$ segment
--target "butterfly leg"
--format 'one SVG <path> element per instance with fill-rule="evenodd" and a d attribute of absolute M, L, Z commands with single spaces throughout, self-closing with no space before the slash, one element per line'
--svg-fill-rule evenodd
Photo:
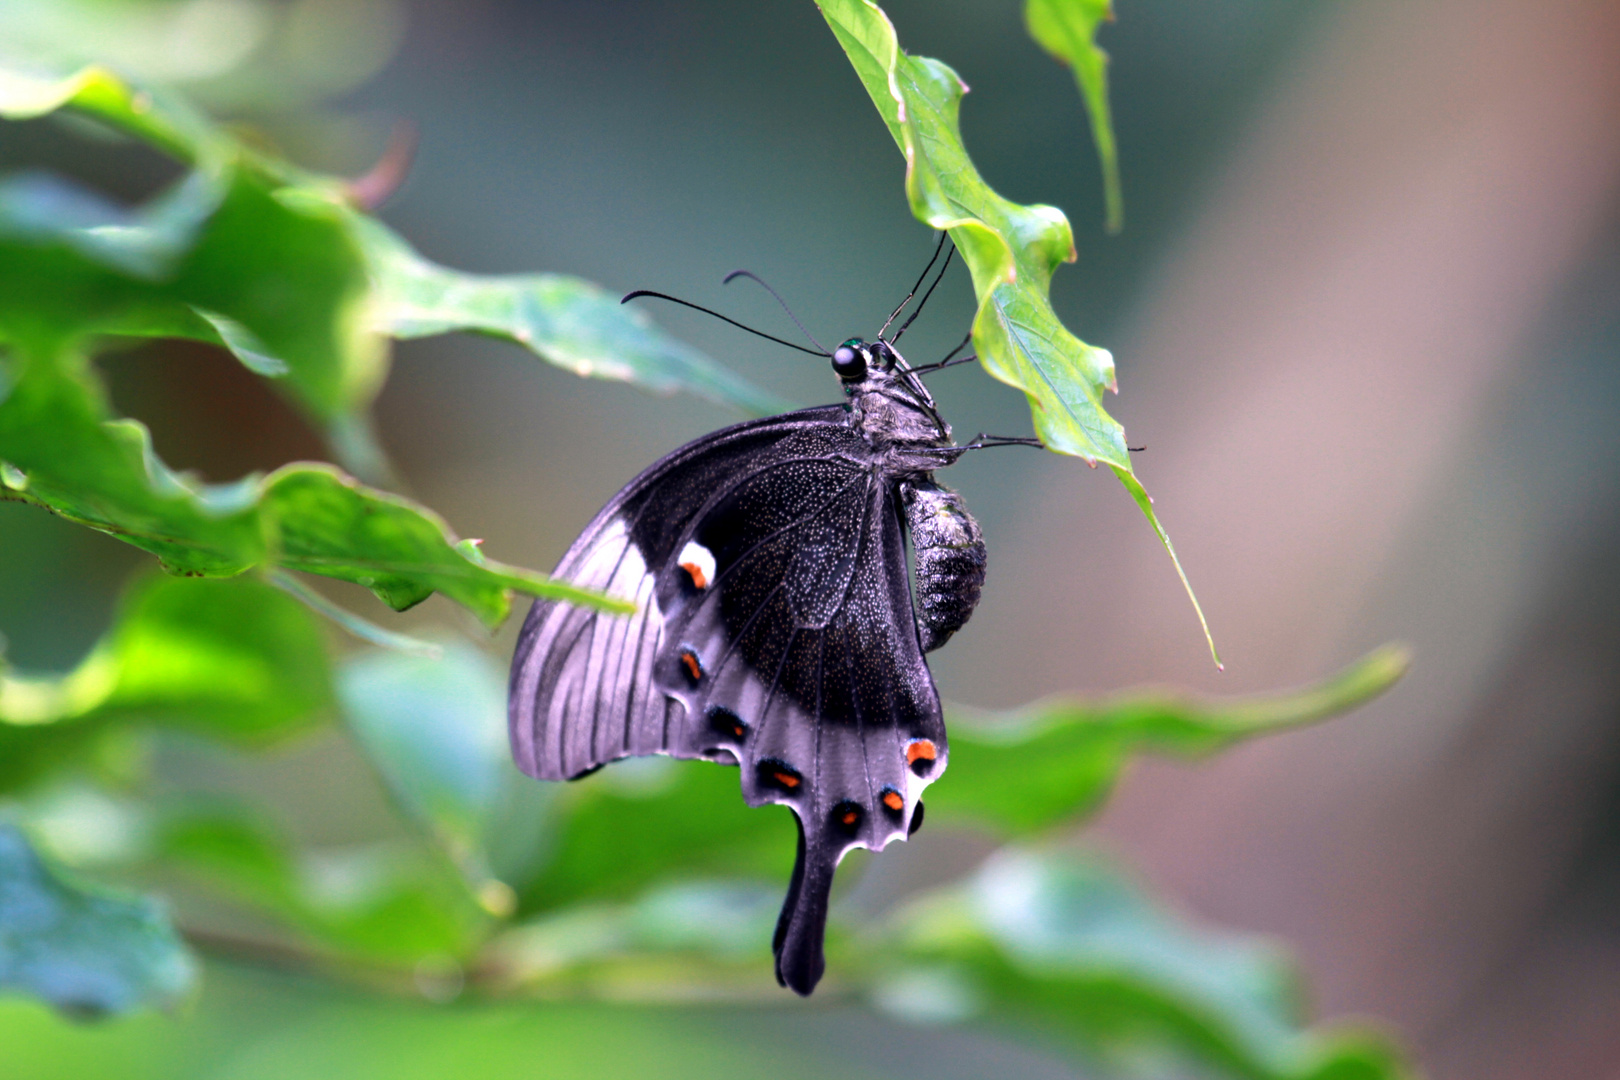
<path fill-rule="evenodd" d="M 1026 437 L 1009 437 L 988 435 L 984 433 L 980 433 L 960 448 L 964 450 L 971 450 L 1002 446 L 1027 446 L 1043 448 L 1045 444 L 1038 438 Z"/>

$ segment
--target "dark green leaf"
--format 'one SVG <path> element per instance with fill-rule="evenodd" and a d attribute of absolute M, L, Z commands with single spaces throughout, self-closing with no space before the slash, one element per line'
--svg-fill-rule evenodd
<path fill-rule="evenodd" d="M 148 431 L 136 421 L 108 421 L 90 372 L 82 368 L 76 376 L 39 357 L 16 360 L 22 371 L 8 388 L 0 367 L 0 455 L 22 484 L 21 495 L 71 520 L 93 527 L 155 554 L 172 573 L 227 577 L 258 566 L 302 570 L 364 585 L 397 611 L 408 608 L 437 590 L 468 607 L 490 625 L 498 624 L 509 611 L 512 590 L 627 610 L 627 606 L 534 573 L 485 559 L 475 544 L 458 541 L 435 513 L 404 498 L 369 489 L 326 464 L 293 464 L 270 475 L 225 485 L 205 485 L 170 472 L 152 451 Z"/>
<path fill-rule="evenodd" d="M 0 335 L 50 342 L 85 333 L 194 337 L 226 346 L 258 374 L 274 378 L 329 429 L 366 408 L 387 376 L 386 335 L 412 338 L 464 329 L 504 337 L 578 374 L 628 381 L 658 392 L 685 390 L 753 412 L 779 412 L 786 405 L 653 327 L 643 312 L 620 308 L 616 297 L 580 279 L 557 275 L 479 276 L 428 263 L 383 225 L 354 208 L 343 180 L 306 173 L 247 146 L 176 102 L 135 91 L 104 70 L 91 68 L 63 80 L 41 80 L 0 69 L 0 116 L 18 120 L 74 108 L 195 166 L 188 178 L 147 207 L 131 214 L 62 181 L 32 176 L 0 187 Z"/>
<path fill-rule="evenodd" d="M 369 489 L 330 466 L 297 463 L 275 471 L 261 483 L 260 505 L 264 516 L 274 529 L 273 556 L 276 565 L 362 584 L 396 610 L 404 610 L 437 591 L 469 608 L 490 626 L 498 625 L 509 614 L 512 590 L 625 612 L 633 606 L 532 572 L 486 559 L 475 542 L 457 541 L 437 514 L 401 497 Z"/>
<path fill-rule="evenodd" d="M 195 977 L 193 964 L 163 912 L 153 902 L 71 884 L 47 867 L 17 829 L 0 823 L 0 991 L 29 993 L 78 1018 L 92 1018 L 149 1005 L 171 1005 L 189 990 Z"/>
<path fill-rule="evenodd" d="M 224 345 L 260 374 L 275 374 L 281 386 L 324 427 L 368 405 L 386 374 L 385 341 L 366 324 L 368 289 L 364 263 L 341 209 L 330 200 L 285 198 L 290 185 L 319 187 L 322 183 L 254 153 L 176 103 L 136 92 L 103 70 L 91 69 L 53 83 L 0 71 L 0 115 L 17 120 L 70 107 L 167 151 L 194 168 L 185 179 L 148 206 L 131 213 L 49 177 L 14 180 L 0 192 L 0 334 L 25 342 L 59 342 L 91 333 L 192 337 Z"/>
<path fill-rule="evenodd" d="M 1305 1029 L 1292 972 L 1276 949 L 1264 941 L 1188 927 L 1161 913 L 1133 887 L 1096 862 L 1066 856 L 1012 850 L 994 857 L 967 887 L 945 890 L 907 908 L 882 935 L 912 960 L 955 973 L 995 1015 L 1019 1026 L 1035 1027 L 1073 1039 L 1093 1055 L 1124 1065 L 1148 1055 L 1160 1062 L 1168 1051 L 1189 1067 L 1217 1068 L 1222 1074 L 1265 1080 L 1324 1080 L 1328 1077 L 1386 1080 L 1408 1075 L 1392 1048 L 1375 1036 L 1339 1031 L 1323 1033 Z"/>
<path fill-rule="evenodd" d="M 1026 0 L 1025 17 L 1027 27 L 1033 39 L 1060 61 L 1070 66 L 1074 73 L 1089 117 L 1104 180 L 1107 230 L 1116 233 L 1123 227 L 1123 205 L 1115 141 L 1109 106 L 1107 73 L 1108 55 L 1094 43 L 1099 25 L 1114 19 L 1111 0 Z"/>
<path fill-rule="evenodd" d="M 109 421 L 94 375 L 71 355 L 60 366 L 42 358 L 12 357 L 13 383 L 5 386 L 6 370 L 0 366 L 0 456 L 23 475 L 26 496 L 68 519 L 95 528 L 155 554 L 172 571 L 197 575 L 232 575 L 266 558 L 265 536 L 254 507 L 256 482 L 202 486 L 171 472 L 154 454 L 147 428 L 134 421 Z M 71 364 L 79 369 L 73 375 L 61 369 Z"/>
<path fill-rule="evenodd" d="M 949 719 L 950 767 L 942 781 L 929 789 L 927 803 L 930 820 L 950 819 L 1013 836 L 1035 831 L 1092 811 L 1103 801 L 1132 754 L 1147 752 L 1189 757 L 1206 755 L 1245 739 L 1310 723 L 1346 712 L 1385 691 L 1408 670 L 1409 656 L 1404 647 L 1383 646 L 1325 681 L 1287 694 L 1207 702 L 1163 691 L 1140 692 L 1095 702 L 1061 699 L 1036 703 L 1009 714 L 984 715 L 956 708 Z"/>
<path fill-rule="evenodd" d="M 582 376 L 626 381 L 663 394 L 682 389 L 759 415 L 788 410 L 792 404 L 759 390 L 695 350 L 662 333 L 641 310 L 621 305 L 617 296 L 579 278 L 556 274 L 478 275 L 451 270 L 425 260 L 402 239 L 375 220 L 355 214 L 352 222 L 368 259 L 376 291 L 379 326 L 395 338 L 417 338 L 459 330 L 475 331 L 511 340 L 552 363 Z"/>
<path fill-rule="evenodd" d="M 938 61 L 904 54 L 888 17 L 870 0 L 817 0 L 822 11 L 907 161 L 905 185 L 915 216 L 932 227 L 948 231 L 969 268 L 980 305 L 973 326 L 973 344 L 987 373 L 1027 394 L 1037 435 L 1049 449 L 1109 464 L 1149 520 L 1187 586 L 1179 561 L 1144 489 L 1134 475 L 1122 428 L 1102 407 L 1102 392 L 1117 389 L 1112 354 L 1082 342 L 1065 328 L 1050 305 L 1049 283 L 1058 264 L 1075 259 L 1071 228 L 1061 211 L 1051 206 L 1014 204 L 993 191 L 978 173 L 962 142 L 957 115 L 965 86 L 954 71 Z M 1214 656 L 1214 643 L 1189 584 L 1187 588 Z"/>

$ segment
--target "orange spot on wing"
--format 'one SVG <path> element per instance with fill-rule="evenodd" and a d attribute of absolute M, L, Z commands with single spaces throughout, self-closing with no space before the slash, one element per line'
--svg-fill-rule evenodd
<path fill-rule="evenodd" d="M 702 670 L 696 655 L 690 651 L 683 651 L 680 655 L 680 659 L 685 666 L 693 682 L 699 681 L 702 676 Z"/>
<path fill-rule="evenodd" d="M 904 801 L 902 796 L 896 791 L 891 790 L 883 793 L 882 801 L 890 810 L 897 811 L 901 811 L 904 807 Z"/>
<path fill-rule="evenodd" d="M 859 817 L 858 812 L 852 809 L 846 812 L 842 817 L 842 823 L 847 826 L 854 825 Z"/>
<path fill-rule="evenodd" d="M 906 755 L 908 764 L 913 764 L 919 760 L 934 761 L 937 756 L 937 750 L 935 744 L 925 739 L 918 739 L 907 745 Z"/>
<path fill-rule="evenodd" d="M 681 568 L 687 572 L 691 578 L 695 587 L 700 590 L 706 589 L 708 584 L 706 577 L 701 566 L 694 562 L 680 563 Z"/>
<path fill-rule="evenodd" d="M 790 773 L 782 772 L 778 771 L 773 774 L 778 783 L 787 788 L 795 788 L 801 783 L 801 778 Z"/>

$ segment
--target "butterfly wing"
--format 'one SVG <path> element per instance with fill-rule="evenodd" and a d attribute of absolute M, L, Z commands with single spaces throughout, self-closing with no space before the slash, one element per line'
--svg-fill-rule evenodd
<path fill-rule="evenodd" d="M 616 616 L 541 600 L 531 609 L 513 661 L 510 715 L 514 755 L 524 771 L 544 779 L 574 778 L 620 757 L 652 753 L 738 763 L 747 804 L 784 803 L 794 810 L 800 829 L 799 856 L 775 940 L 778 979 L 805 995 L 823 973 L 822 940 L 833 870 L 850 847 L 881 848 L 920 823 L 919 795 L 947 763 L 940 704 L 918 643 L 897 481 L 875 466 L 870 450 L 836 406 L 736 426 L 699 440 L 653 466 L 604 508 L 564 558 L 557 576 L 635 601 L 636 614 Z"/>
<path fill-rule="evenodd" d="M 821 409 L 745 423 L 705 436 L 656 462 L 619 492 L 596 516 L 563 557 L 553 576 L 634 602 L 635 615 L 613 616 L 540 598 L 532 606 L 516 645 L 509 686 L 509 730 L 515 762 L 525 773 L 543 780 L 576 779 L 622 757 L 680 751 L 671 745 L 671 725 L 680 720 L 679 706 L 659 693 L 652 682 L 653 665 L 666 638 L 667 612 L 655 593 L 661 580 L 668 586 L 678 550 L 677 539 L 716 491 L 746 474 L 752 462 L 801 429 L 834 422 L 839 411 Z"/>

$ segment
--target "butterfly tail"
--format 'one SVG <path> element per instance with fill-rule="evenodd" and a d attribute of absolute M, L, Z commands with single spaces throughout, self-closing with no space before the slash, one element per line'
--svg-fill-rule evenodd
<path fill-rule="evenodd" d="M 825 971 L 824 939 L 830 891 L 841 849 L 829 836 L 814 836 L 807 842 L 804 826 L 795 813 L 799 836 L 795 866 L 773 940 L 778 983 L 802 996 L 811 994 Z"/>

